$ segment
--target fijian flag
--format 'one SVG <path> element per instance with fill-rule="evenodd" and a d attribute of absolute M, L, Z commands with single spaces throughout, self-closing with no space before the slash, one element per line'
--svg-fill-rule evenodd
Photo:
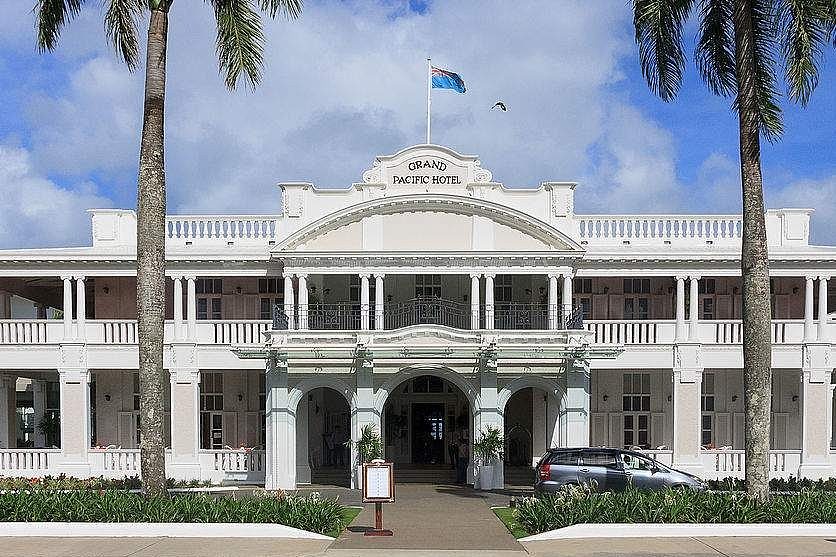
<path fill-rule="evenodd" d="M 433 66 L 431 69 L 431 76 L 432 88 L 451 89 L 460 93 L 465 93 L 466 89 L 464 81 L 458 74 L 439 68 Z"/>

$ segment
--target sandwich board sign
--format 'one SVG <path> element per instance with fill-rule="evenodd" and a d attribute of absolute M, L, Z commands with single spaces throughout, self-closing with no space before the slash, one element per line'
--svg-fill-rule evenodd
<path fill-rule="evenodd" d="M 369 536 L 393 536 L 393 531 L 383 529 L 382 504 L 394 502 L 394 488 L 393 463 L 378 458 L 369 463 L 364 463 L 362 469 L 363 503 L 375 503 L 375 526 L 373 530 L 366 531 L 364 535 Z"/>

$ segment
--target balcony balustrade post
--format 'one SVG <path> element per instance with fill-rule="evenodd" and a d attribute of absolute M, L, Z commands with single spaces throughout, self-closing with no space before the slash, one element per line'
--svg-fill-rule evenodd
<path fill-rule="evenodd" d="M 550 330 L 555 330 L 559 328 L 560 324 L 560 312 L 558 310 L 558 274 L 549 274 L 548 277 L 548 326 Z"/>
<path fill-rule="evenodd" d="M 702 465 L 700 453 L 701 431 L 701 406 L 702 368 L 694 367 L 699 358 L 699 347 L 695 345 L 680 345 L 675 348 L 678 352 L 676 360 L 680 362 L 683 367 L 674 367 L 672 375 L 673 387 L 673 453 L 672 457 L 674 466 L 687 472 L 698 474 L 702 473 Z"/>
<path fill-rule="evenodd" d="M 828 293 L 827 286 L 829 277 L 825 276 L 819 276 L 818 317 L 819 315 L 817 335 L 819 342 L 828 342 L 832 339 L 827 339 L 827 324 L 828 316 L 827 307 Z"/>
<path fill-rule="evenodd" d="M 690 324 L 689 334 L 688 338 L 690 342 L 698 342 L 699 338 L 698 324 L 699 310 L 699 293 L 698 289 L 700 276 L 690 276 L 690 298 L 689 302 L 690 308 L 689 312 Z"/>
<path fill-rule="evenodd" d="M 360 316 L 361 320 L 360 325 L 361 330 L 366 331 L 370 329 L 370 273 L 359 274 L 361 283 L 360 302 Z"/>
<path fill-rule="evenodd" d="M 676 316 L 675 314 L 676 325 L 675 336 L 676 342 L 681 342 L 687 339 L 686 325 L 685 304 L 685 283 L 686 277 L 682 276 L 676 276 Z"/>
<path fill-rule="evenodd" d="M 183 318 L 183 299 L 182 276 L 175 276 L 173 279 L 173 294 L 174 298 L 173 302 L 174 310 L 174 340 L 177 341 L 181 340 L 182 336 Z"/>
<path fill-rule="evenodd" d="M 805 289 L 804 334 L 804 342 L 812 342 L 816 340 L 816 328 L 814 322 L 814 276 L 805 276 Z"/>
<path fill-rule="evenodd" d="M 494 309 L 495 305 L 494 296 L 494 274 L 485 274 L 485 329 L 492 330 L 495 328 L 495 313 Z"/>
<path fill-rule="evenodd" d="M 195 276 L 187 276 L 187 339 L 194 342 L 196 338 L 196 311 L 196 295 Z"/>
<path fill-rule="evenodd" d="M 199 459 L 200 427 L 200 412 L 199 399 L 200 371 L 195 368 L 176 368 L 171 370 L 170 376 L 171 390 L 171 460 L 168 465 L 174 479 L 190 480 L 201 478 L 201 472 Z"/>
<path fill-rule="evenodd" d="M 85 276 L 76 276 L 76 323 L 77 325 L 76 338 L 83 343 L 86 339 L 86 299 Z"/>
<path fill-rule="evenodd" d="M 563 279 L 562 292 L 563 326 L 564 328 L 568 327 L 568 320 L 572 313 L 573 309 L 572 287 L 573 277 L 572 273 L 563 273 L 562 276 Z"/>
<path fill-rule="evenodd" d="M 480 280 L 481 274 L 472 273 L 470 274 L 471 280 L 471 330 L 477 330 L 480 328 Z"/>
<path fill-rule="evenodd" d="M 283 274 L 284 280 L 284 289 L 283 293 L 284 297 L 284 311 L 286 315 L 289 330 L 292 330 L 296 328 L 295 323 L 295 304 L 294 295 L 293 274 L 289 273 Z"/>
<path fill-rule="evenodd" d="M 63 282 L 63 303 L 62 308 L 63 314 L 64 336 L 65 341 L 72 339 L 73 337 L 72 323 L 73 319 L 73 310 L 72 277 L 68 276 L 62 276 L 60 277 Z"/>
<path fill-rule="evenodd" d="M 384 274 L 375 274 L 375 330 L 382 330 L 385 328 L 384 319 L 384 302 L 385 298 L 384 293 Z"/>
<path fill-rule="evenodd" d="M 88 369 L 80 367 L 58 368 L 60 391 L 59 399 L 60 403 L 60 433 L 62 456 L 58 469 L 59 472 L 78 477 L 88 477 L 91 471 L 88 454 L 91 442 L 90 433 L 90 373 Z M 77 351 L 70 351 L 73 356 L 79 355 Z"/>
<path fill-rule="evenodd" d="M 297 275 L 298 283 L 298 327 L 300 330 L 304 330 L 308 329 L 308 298 L 307 275 L 303 274 Z"/>

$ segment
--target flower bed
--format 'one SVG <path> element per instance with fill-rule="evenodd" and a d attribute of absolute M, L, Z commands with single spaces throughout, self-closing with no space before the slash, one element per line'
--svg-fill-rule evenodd
<path fill-rule="evenodd" d="M 810 490 L 830 492 L 836 492 L 836 478 L 821 479 L 817 480 L 803 479 L 792 476 L 788 478 L 774 478 L 770 480 L 770 490 L 777 492 L 798 492 L 804 490 Z M 718 491 L 745 491 L 746 487 L 743 479 L 729 477 L 721 480 L 710 480 L 707 482 L 710 489 Z"/>
<path fill-rule="evenodd" d="M 529 533 L 535 534 L 576 524 L 593 523 L 714 523 L 737 524 L 772 523 L 836 523 L 836 494 L 823 492 L 805 491 L 796 494 L 773 497 L 764 502 L 748 498 L 742 493 L 697 492 L 688 490 L 669 490 L 654 492 L 631 490 L 619 493 L 596 493 L 582 487 L 573 487 L 558 493 L 522 500 L 514 510 L 514 518 Z"/>
<path fill-rule="evenodd" d="M 63 475 L 34 478 L 22 477 L 0 477 L 0 490 L 81 490 L 86 489 L 97 490 L 136 490 L 141 489 L 142 483 L 139 476 L 126 476 L 120 479 L 100 477 L 86 478 L 84 479 Z M 176 489 L 213 486 L 212 482 L 194 480 L 188 481 L 167 479 L 167 489 Z"/>
<path fill-rule="evenodd" d="M 41 489 L 0 494 L 0 522 L 121 522 L 188 523 L 256 523 L 279 524 L 323 534 L 341 530 L 344 519 L 344 508 L 335 500 L 321 498 L 316 495 L 302 496 L 254 496 L 238 499 L 189 494 L 172 497 L 147 497 L 118 490 L 82 490 L 65 492 Z"/>

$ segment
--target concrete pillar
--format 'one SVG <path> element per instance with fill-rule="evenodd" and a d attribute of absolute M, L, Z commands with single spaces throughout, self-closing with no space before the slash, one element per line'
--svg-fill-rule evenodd
<path fill-rule="evenodd" d="M 673 369 L 673 463 L 674 467 L 690 473 L 701 473 L 702 465 L 700 456 L 701 440 L 701 395 L 702 369 L 693 368 L 689 369 Z M 678 346 L 678 350 L 687 350 L 693 347 L 686 347 Z"/>
<path fill-rule="evenodd" d="M 294 410 L 289 408 L 288 370 L 286 361 L 281 361 L 272 356 L 267 361 L 266 380 L 266 467 L 265 488 L 269 490 L 296 490 L 296 431 Z"/>
<path fill-rule="evenodd" d="M 187 338 L 193 342 L 196 338 L 196 303 L 195 280 L 194 276 L 187 277 Z"/>
<path fill-rule="evenodd" d="M 682 342 L 686 340 L 688 335 L 687 333 L 685 303 L 685 276 L 676 276 L 676 313 L 675 317 L 676 323 L 676 327 L 675 336 L 676 342 Z"/>
<path fill-rule="evenodd" d="M 550 442 L 548 435 L 547 417 L 548 413 L 548 396 L 541 390 L 536 388 L 532 388 L 532 458 L 535 460 L 540 456 L 549 448 Z"/>
<path fill-rule="evenodd" d="M 4 374 L 0 376 L 0 449 L 16 448 L 16 378 L 11 375 Z"/>
<path fill-rule="evenodd" d="M 699 303 L 698 284 L 700 277 L 698 276 L 690 276 L 690 298 L 689 302 L 690 308 L 690 313 L 689 342 L 698 342 L 699 340 L 698 320 L 699 312 Z"/>
<path fill-rule="evenodd" d="M 819 288 L 818 311 L 819 318 L 818 323 L 817 337 L 819 342 L 824 342 L 828 341 L 826 334 L 827 319 L 828 315 L 827 310 L 827 289 L 828 277 L 824 276 L 819 276 Z"/>
<path fill-rule="evenodd" d="M 368 274 L 360 274 L 361 289 L 360 296 L 360 329 L 367 332 L 370 328 L 370 281 L 369 283 L 370 275 Z"/>
<path fill-rule="evenodd" d="M 171 457 L 168 467 L 172 476 L 176 479 L 190 480 L 201 478 L 201 471 L 199 459 L 200 439 L 200 414 L 199 397 L 200 373 L 198 369 L 192 368 L 185 369 L 174 369 L 170 370 L 171 402 Z"/>
<path fill-rule="evenodd" d="M 563 320 L 565 326 L 573 310 L 572 285 L 573 276 L 567 272 L 562 275 L 563 281 L 561 296 L 562 295 Z"/>
<path fill-rule="evenodd" d="M 298 283 L 298 327 L 300 330 L 304 330 L 308 328 L 308 298 L 307 275 L 302 274 L 297 275 Z"/>
<path fill-rule="evenodd" d="M 356 373 L 356 385 L 355 389 L 356 410 L 352 413 L 356 418 L 352 420 L 351 429 L 351 441 L 357 441 L 363 428 L 367 425 L 371 425 L 382 437 L 381 417 L 375 405 L 374 396 L 374 365 L 372 360 L 364 357 L 359 363 Z M 358 470 L 359 458 L 356 449 L 352 446 L 350 458 L 351 468 L 352 487 L 356 489 L 362 488 L 362 479 Z"/>
<path fill-rule="evenodd" d="M 174 340 L 177 341 L 182 339 L 183 315 L 183 299 L 182 276 L 175 276 L 173 279 L 173 288 L 174 326 Z"/>
<path fill-rule="evenodd" d="M 73 301 L 72 288 L 72 278 L 69 276 L 61 276 L 61 280 L 63 281 L 63 303 L 62 308 L 63 314 L 64 336 L 64 340 L 74 339 L 72 322 L 73 320 L 73 309 L 72 305 Z"/>
<path fill-rule="evenodd" d="M 46 448 L 46 441 L 44 433 L 39 430 L 38 426 L 44 418 L 46 414 L 46 407 L 47 385 L 46 381 L 38 380 L 32 380 L 33 403 L 34 419 L 35 429 L 33 439 L 34 448 Z"/>
<path fill-rule="evenodd" d="M 385 328 L 384 315 L 384 303 L 385 298 L 384 293 L 384 274 L 375 274 L 375 329 L 381 331 Z"/>
<path fill-rule="evenodd" d="M 559 311 L 558 292 L 558 274 L 548 274 L 548 303 L 549 313 L 548 320 L 549 329 L 554 330 L 559 328 L 561 319 L 560 318 L 561 312 Z"/>
<path fill-rule="evenodd" d="M 575 360 L 569 359 L 567 365 L 566 420 L 566 447 L 589 447 L 589 437 L 590 425 L 589 421 L 590 405 L 590 372 L 588 360 Z"/>
<path fill-rule="evenodd" d="M 88 369 L 79 368 L 58 369 L 60 389 L 60 428 L 62 455 L 58 468 L 59 472 L 78 477 L 88 477 L 91 471 L 88 454 L 91 441 L 90 436 L 90 373 Z"/>
<path fill-rule="evenodd" d="M 815 479 L 834 476 L 829 463 L 832 411 L 831 374 L 834 366 L 830 361 L 832 354 L 830 345 L 822 342 L 806 344 L 802 347 L 804 352 L 801 378 L 802 444 L 801 465 L 797 475 Z"/>
<path fill-rule="evenodd" d="M 85 278 L 82 276 L 76 276 L 76 317 L 77 331 L 76 338 L 83 343 L 86 339 L 86 297 Z"/>
<path fill-rule="evenodd" d="M 495 328 L 495 323 L 494 318 L 495 314 L 494 307 L 495 302 L 494 299 L 494 274 L 485 274 L 485 329 L 492 330 Z"/>
<path fill-rule="evenodd" d="M 295 306 L 294 295 L 293 274 L 288 273 L 284 275 L 284 310 L 288 323 L 288 329 L 292 330 L 295 329 L 295 311 L 294 313 Z"/>
<path fill-rule="evenodd" d="M 504 432 L 504 424 L 503 409 L 499 408 L 497 381 L 497 370 L 495 361 L 490 361 L 480 371 L 479 377 L 480 383 L 479 387 L 480 393 L 479 399 L 480 407 L 474 418 L 474 432 L 472 436 L 474 441 L 479 439 L 488 426 L 497 428 L 500 432 Z M 493 462 L 494 468 L 493 484 L 489 489 L 501 489 L 504 485 L 504 477 L 503 462 Z M 471 455 L 475 456 L 471 450 Z"/>
<path fill-rule="evenodd" d="M 309 458 L 309 454 L 308 411 L 308 394 L 306 393 L 299 402 L 296 411 L 296 480 L 297 484 L 310 484 L 312 475 Z"/>
<path fill-rule="evenodd" d="M 475 330 L 479 330 L 480 320 L 480 274 L 470 274 L 471 282 L 471 329 Z"/>
<path fill-rule="evenodd" d="M 804 342 L 814 342 L 816 339 L 816 329 L 814 323 L 814 277 L 810 276 L 807 276 L 805 282 L 804 338 Z"/>

